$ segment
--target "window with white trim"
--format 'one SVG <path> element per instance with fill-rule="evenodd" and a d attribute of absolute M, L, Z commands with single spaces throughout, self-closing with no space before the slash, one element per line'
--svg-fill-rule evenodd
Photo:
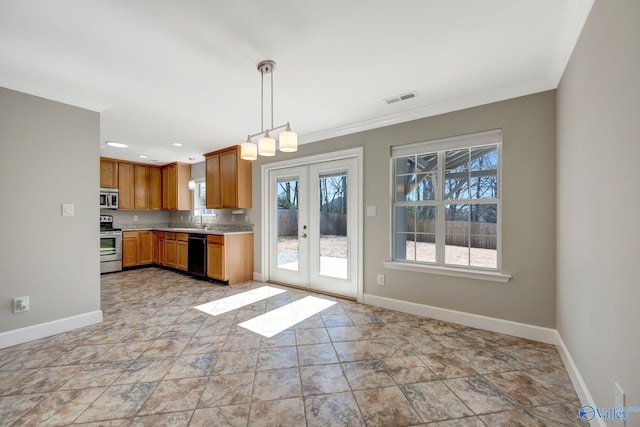
<path fill-rule="evenodd" d="M 210 216 L 215 214 L 214 209 L 206 209 L 206 184 L 204 178 L 195 181 L 195 185 L 193 201 L 193 206 L 194 210 L 198 210 L 202 216 Z"/>
<path fill-rule="evenodd" d="M 484 132 L 420 143 L 392 147 L 393 173 L 393 220 L 392 259 L 396 261 L 427 265 L 500 271 L 500 238 L 501 208 L 500 171 L 502 136 L 502 130 Z"/>

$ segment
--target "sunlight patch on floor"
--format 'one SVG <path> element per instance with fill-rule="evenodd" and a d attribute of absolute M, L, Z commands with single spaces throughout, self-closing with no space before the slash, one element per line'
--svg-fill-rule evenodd
<path fill-rule="evenodd" d="M 299 300 L 256 317 L 239 324 L 239 326 L 269 338 L 314 315 L 335 304 L 337 302 L 311 296 L 308 296 Z"/>
<path fill-rule="evenodd" d="M 254 303 L 271 297 L 286 292 L 285 290 L 267 286 L 258 288 L 218 300 L 209 302 L 201 305 L 195 306 L 194 308 L 213 316 L 217 316 Z"/>

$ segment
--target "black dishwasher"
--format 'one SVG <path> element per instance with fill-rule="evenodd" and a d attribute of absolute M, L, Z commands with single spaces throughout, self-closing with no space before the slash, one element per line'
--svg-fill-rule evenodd
<path fill-rule="evenodd" d="M 206 277 L 206 259 L 207 237 L 205 234 L 189 234 L 188 243 L 188 272 L 197 276 Z"/>

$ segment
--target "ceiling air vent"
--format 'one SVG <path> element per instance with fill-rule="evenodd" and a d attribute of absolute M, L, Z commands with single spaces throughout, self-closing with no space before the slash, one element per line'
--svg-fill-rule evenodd
<path fill-rule="evenodd" d="M 397 103 L 395 102 L 403 101 L 414 98 L 417 96 L 417 92 L 409 92 L 411 93 L 407 93 L 389 98 L 383 100 L 388 104 Z"/>

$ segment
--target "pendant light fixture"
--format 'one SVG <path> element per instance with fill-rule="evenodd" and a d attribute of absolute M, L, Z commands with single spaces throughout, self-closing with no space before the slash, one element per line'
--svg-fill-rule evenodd
<path fill-rule="evenodd" d="M 241 158 L 245 160 L 256 160 L 258 155 L 267 157 L 276 155 L 276 141 L 269 133 L 282 128 L 287 128 L 279 134 L 279 149 L 283 152 L 293 152 L 297 151 L 297 133 L 291 131 L 290 122 L 274 127 L 273 120 L 273 72 L 276 66 L 276 62 L 271 60 L 266 60 L 259 63 L 257 68 L 261 75 L 261 131 L 247 136 L 246 142 L 241 145 Z M 271 74 L 270 83 L 271 89 L 270 93 L 271 111 L 271 127 L 267 129 L 264 128 L 264 79 L 266 74 Z M 252 138 L 260 136 L 256 145 L 252 140 Z"/>

